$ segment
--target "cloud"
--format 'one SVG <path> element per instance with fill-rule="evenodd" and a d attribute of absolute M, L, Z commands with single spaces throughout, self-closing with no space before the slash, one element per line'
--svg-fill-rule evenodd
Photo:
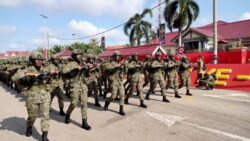
<path fill-rule="evenodd" d="M 53 11 L 57 10 L 58 11 L 66 11 L 64 10 L 71 11 L 78 11 L 86 13 L 97 16 L 110 15 L 115 16 L 121 18 L 127 18 L 142 9 L 145 2 L 145 0 L 93 0 L 0 0 L 0 6 L 9 7 L 25 6 L 32 5 L 30 6 L 35 6 L 44 10 L 48 10 Z"/>
<path fill-rule="evenodd" d="M 3 36 L 10 35 L 16 32 L 17 28 L 14 26 L 12 26 L 0 25 L 0 37 L 2 35 Z"/>
<path fill-rule="evenodd" d="M 23 5 L 23 3 L 27 2 L 27 0 L 0 0 L 0 8 L 1 6 L 6 7 L 15 7 Z"/>
<path fill-rule="evenodd" d="M 102 28 L 100 26 L 100 28 L 93 24 L 87 21 L 81 21 L 71 20 L 68 25 L 70 29 L 73 33 L 75 33 L 80 36 L 88 36 L 96 34 L 104 31 L 108 29 Z M 105 33 L 104 32 L 104 37 L 105 35 L 107 41 L 112 42 L 120 43 L 124 43 L 128 40 L 127 38 L 121 30 L 115 29 L 109 32 Z"/>
<path fill-rule="evenodd" d="M 240 18 L 240 20 L 246 20 L 250 19 L 250 12 L 247 12 L 243 14 Z"/>

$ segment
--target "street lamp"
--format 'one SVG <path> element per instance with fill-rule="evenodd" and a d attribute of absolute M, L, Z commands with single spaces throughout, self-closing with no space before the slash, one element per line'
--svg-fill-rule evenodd
<path fill-rule="evenodd" d="M 42 14 L 39 15 L 45 20 L 46 33 L 47 39 L 47 49 L 48 53 L 46 54 L 49 56 L 46 56 L 46 59 L 49 59 L 50 57 L 50 51 L 49 40 L 49 36 L 47 24 L 48 16 L 46 16 Z"/>
<path fill-rule="evenodd" d="M 213 44 L 214 48 L 213 57 L 213 64 L 217 64 L 218 62 L 218 55 L 217 44 L 218 46 L 217 37 L 217 20 L 216 5 L 216 0 L 213 0 L 213 27 L 214 25 L 213 30 L 213 39 L 214 43 Z"/>

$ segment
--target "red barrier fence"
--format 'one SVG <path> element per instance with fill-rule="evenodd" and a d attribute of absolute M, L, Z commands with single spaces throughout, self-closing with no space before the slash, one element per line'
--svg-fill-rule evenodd
<path fill-rule="evenodd" d="M 219 52 L 218 55 L 218 60 L 219 64 L 244 64 L 248 63 L 248 59 L 250 59 L 250 51 L 249 51 L 242 49 L 235 49 L 228 52 Z M 202 56 L 204 61 L 206 64 L 210 64 L 212 62 L 213 58 L 213 53 L 211 52 L 203 52 L 199 53 L 189 53 L 185 55 L 192 61 L 190 62 L 196 62 L 198 56 Z"/>
<path fill-rule="evenodd" d="M 217 64 L 219 65 L 208 64 L 207 67 L 207 71 L 208 71 L 213 68 L 218 69 L 232 69 L 232 71 L 230 75 L 229 73 L 230 78 L 227 80 L 221 80 L 227 82 L 227 85 L 225 86 L 216 86 L 216 88 L 226 89 L 233 90 L 246 91 L 250 92 L 250 80 L 240 81 L 236 79 L 237 75 L 250 75 L 250 64 Z M 197 79 L 197 71 L 195 71 L 191 73 L 191 75 L 192 85 L 194 86 L 196 85 L 195 82 Z"/>

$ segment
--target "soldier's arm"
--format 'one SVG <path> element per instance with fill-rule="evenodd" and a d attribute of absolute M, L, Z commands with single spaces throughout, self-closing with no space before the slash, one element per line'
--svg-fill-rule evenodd
<path fill-rule="evenodd" d="M 152 68 L 158 68 L 163 66 L 156 63 L 158 62 L 154 61 L 153 61 L 151 65 Z"/>
<path fill-rule="evenodd" d="M 175 64 L 173 61 L 169 61 L 167 65 L 169 69 L 170 68 L 172 68 L 176 65 Z"/>
<path fill-rule="evenodd" d="M 115 66 L 111 63 L 106 65 L 106 70 L 111 70 L 115 68 Z"/>

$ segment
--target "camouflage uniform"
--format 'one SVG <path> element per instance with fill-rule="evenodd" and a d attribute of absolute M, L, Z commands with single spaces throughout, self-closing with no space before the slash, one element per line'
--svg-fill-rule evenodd
<path fill-rule="evenodd" d="M 187 90 L 186 95 L 187 95 L 191 96 L 192 94 L 190 92 L 190 88 L 191 82 L 190 73 L 191 65 L 188 59 L 186 58 L 188 57 L 183 57 L 181 62 L 180 64 L 179 71 L 181 83 L 179 87 L 179 89 L 185 86 L 186 86 Z"/>
<path fill-rule="evenodd" d="M 141 70 L 142 72 L 142 67 L 143 67 L 142 65 L 138 63 L 138 60 L 137 53 L 134 53 L 132 56 L 132 60 L 129 62 L 128 67 L 128 68 L 131 73 L 130 80 L 129 78 L 129 82 L 130 86 L 129 84 L 130 89 L 129 93 L 126 98 L 125 100 L 125 104 L 128 104 L 128 99 L 132 96 L 134 91 L 136 90 L 139 95 L 140 103 L 140 107 L 146 108 L 148 107 L 144 104 L 143 87 L 143 80 Z"/>
<path fill-rule="evenodd" d="M 80 100 L 81 107 L 82 123 L 82 128 L 87 129 L 85 130 L 89 130 L 92 128 L 88 125 L 87 120 L 87 101 L 88 97 L 87 95 L 88 89 L 86 83 L 86 77 L 84 71 L 84 70 L 87 71 L 86 64 L 83 64 L 82 59 L 82 51 L 78 50 L 74 50 L 72 54 L 72 58 L 75 60 L 67 64 L 65 68 L 63 68 L 63 74 L 69 79 L 70 99 L 70 104 L 66 113 L 65 119 L 65 123 L 68 124 L 70 123 L 70 116 L 74 109 L 76 108 L 79 101 Z"/>
<path fill-rule="evenodd" d="M 108 65 L 107 65 L 106 69 L 111 72 L 109 79 L 111 83 L 111 96 L 106 100 L 104 108 L 106 110 L 108 110 L 108 107 L 110 103 L 111 102 L 115 99 L 118 94 L 119 94 L 120 102 L 120 107 L 119 114 L 123 115 L 123 116 L 125 115 L 124 108 L 124 95 L 125 93 L 123 81 L 123 74 L 124 68 L 121 68 L 124 66 L 119 62 L 120 56 L 120 52 L 115 52 L 112 57 L 113 57 L 113 61 Z"/>
<path fill-rule="evenodd" d="M 51 96 L 51 104 L 55 96 L 58 98 L 58 102 L 60 111 L 60 115 L 64 116 L 65 114 L 63 110 L 64 105 L 63 100 L 63 80 L 61 74 L 62 69 L 59 63 L 60 63 L 60 58 L 55 56 L 52 56 L 51 59 L 52 62 L 46 66 L 46 69 L 49 69 L 47 70 L 54 73 L 52 77 L 53 77 L 52 84 L 51 82 L 52 87 Z M 55 62 L 58 61 L 57 63 Z"/>
<path fill-rule="evenodd" d="M 143 63 L 143 67 L 144 81 L 145 81 L 143 85 L 143 88 L 148 85 L 148 82 L 149 84 L 151 77 L 152 79 L 150 71 L 151 62 L 151 58 L 148 54 L 146 58 L 146 59 Z"/>
<path fill-rule="evenodd" d="M 92 54 L 88 54 L 87 57 L 87 61 L 88 61 L 87 63 L 88 67 L 87 80 L 88 92 L 88 96 L 91 96 L 92 94 L 92 92 L 94 92 L 95 104 L 95 106 L 100 107 L 101 107 L 100 103 L 99 102 L 98 88 L 97 71 L 98 67 L 97 69 L 96 64 L 94 64 L 94 56 Z"/>
<path fill-rule="evenodd" d="M 217 79 L 215 75 L 214 74 L 210 74 L 206 73 L 205 72 L 204 77 L 203 79 L 199 81 L 199 88 L 202 88 L 202 86 L 205 86 L 207 90 L 212 90 L 214 88 L 216 79 Z"/>
<path fill-rule="evenodd" d="M 149 100 L 150 98 L 149 99 L 150 94 L 154 91 L 158 83 L 160 86 L 161 90 L 161 94 L 163 97 L 163 101 L 165 102 L 169 102 L 169 101 L 166 97 L 165 80 L 164 81 L 163 62 L 161 60 L 161 53 L 159 52 L 157 52 L 155 56 L 156 56 L 156 59 L 152 62 L 151 66 L 152 72 L 152 81 L 150 85 L 150 88 L 146 96 L 146 99 Z"/>
<path fill-rule="evenodd" d="M 49 117 L 50 103 L 51 99 L 50 94 L 51 88 L 48 80 L 45 80 L 37 81 L 39 77 L 42 74 L 46 72 L 47 74 L 46 70 L 42 67 L 39 69 L 33 65 L 26 68 L 26 69 L 15 74 L 12 78 L 13 81 L 19 81 L 19 82 L 27 87 L 23 92 L 24 96 L 26 96 L 26 104 L 28 113 L 27 126 L 26 136 L 31 136 L 32 134 L 32 127 L 35 121 L 38 114 L 39 108 L 41 112 L 41 129 L 43 133 L 42 138 L 43 141 L 47 141 L 47 136 L 49 128 Z M 30 60 L 32 61 L 37 60 L 42 60 L 44 59 L 41 53 L 35 52 L 30 56 Z"/>
<path fill-rule="evenodd" d="M 181 97 L 178 93 L 178 76 L 179 62 L 175 61 L 174 60 L 174 55 L 172 54 L 170 54 L 169 59 L 169 61 L 167 65 L 168 71 L 169 71 L 168 76 L 168 82 L 166 87 L 166 91 L 170 86 L 172 83 L 174 87 L 175 97 L 177 98 L 181 98 Z"/>

